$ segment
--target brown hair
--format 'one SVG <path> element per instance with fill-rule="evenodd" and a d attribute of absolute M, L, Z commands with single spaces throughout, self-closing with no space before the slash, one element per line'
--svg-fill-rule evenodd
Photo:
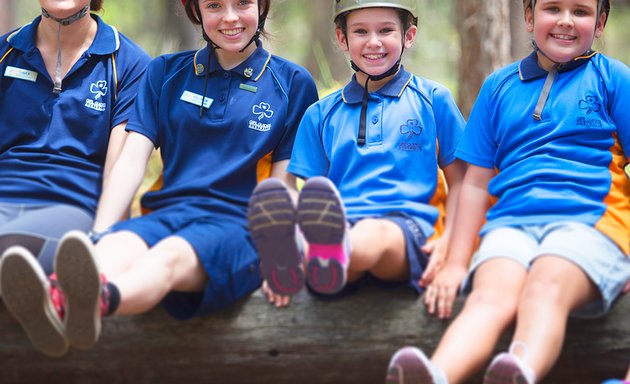
<path fill-rule="evenodd" d="M 93 11 L 99 11 L 102 9 L 103 3 L 104 0 L 91 0 L 90 3 L 90 10 Z"/>
<path fill-rule="evenodd" d="M 268 15 L 271 5 L 271 0 L 258 0 L 259 17 L 259 25 L 263 25 L 261 32 L 264 36 L 265 32 L 264 27 L 264 22 Z M 200 1 L 198 0 L 187 0 L 184 6 L 185 11 L 188 18 L 192 23 L 197 25 L 201 25 L 201 21 L 197 14 L 195 5 L 192 3 L 195 1 Z"/>

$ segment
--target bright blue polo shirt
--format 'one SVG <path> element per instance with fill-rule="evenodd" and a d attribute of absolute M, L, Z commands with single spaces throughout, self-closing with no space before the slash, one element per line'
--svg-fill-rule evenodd
<path fill-rule="evenodd" d="M 544 84 L 547 73 L 539 67 L 534 53 L 519 63 L 512 64 L 491 74 L 485 82 L 471 113 L 465 133 L 456 155 L 467 162 L 483 167 L 496 168 L 498 173 L 489 183 L 489 193 L 498 199 L 487 215 L 487 222 L 482 230 L 482 234 L 495 227 L 546 223 L 565 220 L 577 221 L 594 226 L 617 243 L 625 253 L 629 254 L 630 232 L 630 184 L 622 169 L 630 147 L 630 71 L 625 64 L 601 54 L 578 58 L 557 73 L 540 121 L 534 120 L 532 115 Z"/>
<path fill-rule="evenodd" d="M 259 44 L 254 53 L 245 61 L 231 70 L 223 70 L 213 55 L 207 68 L 208 49 L 170 54 L 156 58 L 149 66 L 138 95 L 135 111 L 127 126 L 127 130 L 139 132 L 149 138 L 160 151 L 164 164 L 162 189 L 147 193 L 142 199 L 143 207 L 153 210 L 183 202 L 206 207 L 209 214 L 226 214 L 244 221 L 249 198 L 259 179 L 269 176 L 272 163 L 290 158 L 297 126 L 306 108 L 318 99 L 315 82 L 304 68 L 269 53 Z M 205 90 L 206 100 L 200 116 L 202 94 Z"/>
<path fill-rule="evenodd" d="M 438 209 L 429 203 L 438 198 L 443 198 L 444 191 L 438 167 L 445 167 L 455 160 L 454 153 L 465 123 L 449 91 L 441 84 L 410 74 L 402 68 L 397 75 L 378 91 L 369 94 L 365 146 L 360 147 L 357 143 L 363 88 L 354 78 L 344 88 L 319 101 L 308 109 L 299 128 L 290 164 L 289 171 L 301 177 L 326 176 L 332 180 L 339 190 L 349 218 L 354 219 L 381 215 L 391 212 L 403 212 L 420 219 L 425 235 L 430 236 L 439 215 Z"/>
<path fill-rule="evenodd" d="M 0 202 L 23 204 L 68 204 L 79 207 L 93 214 L 101 191 L 102 175 L 111 129 L 128 119 L 141 75 L 150 59 L 140 48 L 95 15 L 91 15 L 98 23 L 97 33 L 92 44 L 63 79 L 62 92 L 58 95 L 53 93 L 53 83 L 36 44 L 36 31 L 42 16 L 22 28 L 0 38 L 0 162 Z"/>

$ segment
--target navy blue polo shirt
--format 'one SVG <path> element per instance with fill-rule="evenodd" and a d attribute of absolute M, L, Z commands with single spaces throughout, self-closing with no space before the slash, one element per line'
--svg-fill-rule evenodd
<path fill-rule="evenodd" d="M 208 67 L 208 49 L 159 56 L 149 66 L 139 91 L 134 115 L 130 119 L 126 129 L 145 135 L 159 148 L 163 162 L 163 184 L 160 190 L 148 192 L 141 201 L 143 207 L 152 210 L 184 202 L 205 207 L 209 215 L 226 214 L 244 220 L 249 198 L 259 179 L 269 176 L 272 162 L 289 159 L 297 127 L 306 108 L 317 100 L 317 90 L 313 79 L 304 68 L 269 53 L 259 44 L 254 53 L 241 64 L 230 70 L 222 69 L 213 53 Z M 205 103 L 201 104 L 205 88 Z"/>
<path fill-rule="evenodd" d="M 491 74 L 485 82 L 471 113 L 464 135 L 456 153 L 459 158 L 478 166 L 496 169 L 498 174 L 489 182 L 489 193 L 498 199 L 487 214 L 487 221 L 482 230 L 482 235 L 497 227 L 544 224 L 556 221 L 576 221 L 593 226 L 616 242 L 625 253 L 629 255 L 630 225 L 630 182 L 622 170 L 630 149 L 630 71 L 625 64 L 599 53 L 586 57 L 579 57 L 564 67 L 557 73 L 540 121 L 532 116 L 548 72 L 538 66 L 536 54 L 534 53 L 520 62 L 514 63 Z"/>
<path fill-rule="evenodd" d="M 342 89 L 324 98 L 309 108 L 300 126 L 288 171 L 301 177 L 326 176 L 335 183 L 343 200 L 349 218 L 354 219 L 384 215 L 390 212 L 403 212 L 416 218 L 427 236 L 433 233 L 439 214 L 437 202 L 444 199 L 445 190 L 439 167 L 446 167 L 455 160 L 454 154 L 464 126 L 465 122 L 448 89 L 439 83 L 414 75 L 401 68 L 397 75 L 380 89 L 369 94 L 367 114 L 366 145 L 360 147 L 357 143 L 363 89 L 354 76 L 351 82 Z"/>
<path fill-rule="evenodd" d="M 101 191 L 102 175 L 111 129 L 128 120 L 141 76 L 150 59 L 144 51 L 95 15 L 91 15 L 99 25 L 94 41 L 64 78 L 60 94 L 53 94 L 53 81 L 49 75 L 36 44 L 36 33 L 41 17 L 37 17 L 33 22 L 0 38 L 0 169 L 0 202 L 43 205 L 64 203 L 79 207 L 93 214 Z"/>

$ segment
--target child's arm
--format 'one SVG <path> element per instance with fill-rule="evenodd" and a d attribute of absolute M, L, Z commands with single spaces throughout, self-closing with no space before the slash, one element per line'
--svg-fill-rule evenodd
<path fill-rule="evenodd" d="M 446 200 L 446 211 L 444 231 L 440 238 L 430 243 L 425 244 L 422 249 L 425 253 L 430 254 L 429 262 L 424 272 L 420 281 L 420 285 L 426 288 L 434 278 L 436 273 L 443 267 L 448 245 L 452 232 L 453 224 L 460 192 L 466 170 L 466 163 L 456 158 L 456 160 L 443 169 L 448 188 L 448 192 Z"/>
<path fill-rule="evenodd" d="M 452 313 L 452 308 L 459 286 L 466 275 L 470 260 L 475 248 L 479 231 L 485 220 L 485 215 L 490 206 L 490 201 L 487 189 L 488 183 L 495 175 L 495 171 L 490 168 L 485 168 L 469 164 L 459 195 L 456 214 L 454 219 L 453 234 L 448 245 L 446 263 L 443 269 L 437 273 L 436 277 L 427 289 L 425 296 L 425 302 L 431 315 L 437 311 L 438 317 L 442 319 L 450 317 Z"/>
<path fill-rule="evenodd" d="M 93 228 L 95 232 L 102 232 L 118 221 L 124 214 L 131 202 L 143 179 L 149 157 L 153 149 L 153 143 L 145 136 L 136 132 L 130 132 L 126 139 L 120 154 L 112 168 L 110 173 L 104 182 L 102 195 L 100 197 L 95 220 Z"/>

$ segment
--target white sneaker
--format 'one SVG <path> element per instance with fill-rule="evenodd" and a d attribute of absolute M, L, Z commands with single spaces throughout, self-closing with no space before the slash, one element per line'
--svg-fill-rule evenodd
<path fill-rule="evenodd" d="M 443 372 L 429 360 L 421 350 L 417 348 L 408 346 L 401 349 L 396 352 L 391 359 L 388 368 L 386 379 L 386 384 L 449 384 Z"/>

